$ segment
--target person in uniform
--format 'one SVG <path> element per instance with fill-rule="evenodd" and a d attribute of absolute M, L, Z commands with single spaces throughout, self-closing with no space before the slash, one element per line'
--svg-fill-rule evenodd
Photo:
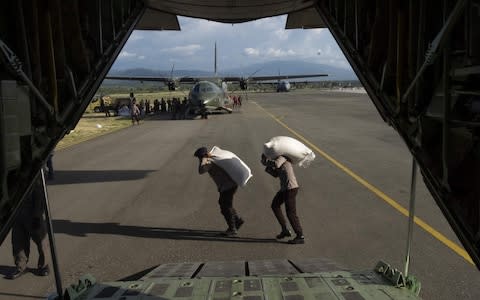
<path fill-rule="evenodd" d="M 280 156 L 273 160 L 268 159 L 263 153 L 260 162 L 267 167 L 265 171 L 271 175 L 280 179 L 280 191 L 277 192 L 273 199 L 271 206 L 275 216 L 281 226 L 281 232 L 276 237 L 280 239 L 291 236 L 291 232 L 288 230 L 286 221 L 281 209 L 281 205 L 285 203 L 286 213 L 291 226 L 296 234 L 296 237 L 290 240 L 289 243 L 294 244 L 304 244 L 305 242 L 302 228 L 296 212 L 296 196 L 298 192 L 299 186 L 296 179 L 291 161 L 286 157 Z"/>
<path fill-rule="evenodd" d="M 237 230 L 243 225 L 244 221 L 243 219 L 239 217 L 236 211 L 233 207 L 233 198 L 238 187 L 226 171 L 221 168 L 212 161 L 211 156 L 206 147 L 201 147 L 195 151 L 194 156 L 199 159 L 199 175 L 208 172 L 211 177 L 216 184 L 220 195 L 219 198 L 219 205 L 222 213 L 229 228 L 223 234 L 227 236 L 234 236 L 237 234 Z"/>
<path fill-rule="evenodd" d="M 39 253 L 37 268 L 34 273 L 39 276 L 47 276 L 50 271 L 45 259 L 46 229 L 46 225 L 44 217 L 45 198 L 43 188 L 43 184 L 40 175 L 33 185 L 32 189 L 26 197 L 12 228 L 12 247 L 15 265 L 15 270 L 5 277 L 9 279 L 15 279 L 23 275 L 28 271 L 27 267 L 30 251 L 30 239 L 32 239 L 36 245 Z"/>

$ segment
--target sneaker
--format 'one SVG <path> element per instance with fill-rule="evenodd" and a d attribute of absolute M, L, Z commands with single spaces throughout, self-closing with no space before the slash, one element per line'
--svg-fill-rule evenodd
<path fill-rule="evenodd" d="M 237 230 L 241 228 L 240 227 L 244 224 L 244 220 L 240 218 L 238 218 L 237 220 L 236 218 L 235 225 Z"/>
<path fill-rule="evenodd" d="M 225 236 L 235 236 L 237 235 L 237 231 L 234 229 L 227 229 L 226 231 L 222 233 Z"/>
<path fill-rule="evenodd" d="M 304 244 L 305 242 L 304 236 L 296 236 L 295 238 L 288 241 L 289 244 Z"/>
<path fill-rule="evenodd" d="M 13 271 L 13 272 L 7 275 L 6 278 L 12 280 L 16 279 L 27 273 L 27 269 L 21 270 L 17 268 Z"/>
<path fill-rule="evenodd" d="M 291 237 L 291 232 L 288 230 L 283 230 L 283 231 L 275 237 L 278 239 L 282 239 L 286 237 Z"/>
<path fill-rule="evenodd" d="M 38 268 L 36 274 L 36 275 L 41 276 L 48 276 L 50 274 L 50 270 L 48 265 L 46 265 L 46 266 Z"/>

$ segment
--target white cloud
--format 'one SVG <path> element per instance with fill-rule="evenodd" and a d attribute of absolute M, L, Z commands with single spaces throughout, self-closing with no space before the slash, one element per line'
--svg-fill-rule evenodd
<path fill-rule="evenodd" d="M 288 40 L 289 36 L 289 32 L 285 31 L 287 30 L 281 29 L 279 29 L 274 32 L 275 35 L 278 39 L 283 41 Z"/>
<path fill-rule="evenodd" d="M 128 51 L 123 51 L 118 55 L 121 57 L 136 57 L 137 55 L 136 53 L 126 52 Z"/>
<path fill-rule="evenodd" d="M 201 46 L 197 44 L 190 44 L 190 45 L 171 47 L 173 48 L 166 48 L 159 51 L 164 52 L 175 54 L 173 55 L 188 56 L 193 55 L 197 52 L 202 49 L 202 46 Z"/>
<path fill-rule="evenodd" d="M 314 28 L 312 29 L 308 29 L 309 33 L 316 34 L 321 34 L 327 29 L 323 28 Z"/>
<path fill-rule="evenodd" d="M 142 60 L 145 59 L 145 56 L 141 55 L 142 56 L 138 56 L 138 59 Z"/>
<path fill-rule="evenodd" d="M 134 31 L 129 38 L 129 41 L 138 41 L 144 39 L 144 37 L 141 32 L 143 31 Z"/>
<path fill-rule="evenodd" d="M 266 55 L 268 56 L 272 56 L 277 58 L 280 57 L 293 56 L 296 54 L 295 51 L 294 51 L 290 49 L 286 51 L 281 49 L 270 48 L 266 51 Z"/>
<path fill-rule="evenodd" d="M 260 51 L 258 49 L 254 48 L 245 48 L 244 50 L 244 54 L 248 56 L 258 56 L 260 55 Z"/>

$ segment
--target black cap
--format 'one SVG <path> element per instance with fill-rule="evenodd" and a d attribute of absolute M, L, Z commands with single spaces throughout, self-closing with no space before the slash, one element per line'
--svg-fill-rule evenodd
<path fill-rule="evenodd" d="M 207 155 L 208 151 L 209 150 L 205 147 L 200 147 L 202 148 L 199 148 L 195 151 L 194 156 L 195 156 L 199 158 L 201 158 Z"/>

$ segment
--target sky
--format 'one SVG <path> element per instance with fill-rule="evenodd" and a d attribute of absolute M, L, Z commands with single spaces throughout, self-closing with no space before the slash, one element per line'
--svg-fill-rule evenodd
<path fill-rule="evenodd" d="M 187 69 L 192 70 L 213 71 L 214 51 L 214 44 L 217 43 L 217 61 L 218 71 L 226 70 L 276 60 L 299 60 L 329 65 L 349 69 L 349 65 L 328 29 L 284 30 L 287 15 L 267 18 L 245 23 L 232 25 L 191 18 L 179 17 L 181 31 L 134 31 L 114 64 L 113 69 L 144 68 L 160 70 L 170 70 L 175 63 L 175 70 Z"/>

